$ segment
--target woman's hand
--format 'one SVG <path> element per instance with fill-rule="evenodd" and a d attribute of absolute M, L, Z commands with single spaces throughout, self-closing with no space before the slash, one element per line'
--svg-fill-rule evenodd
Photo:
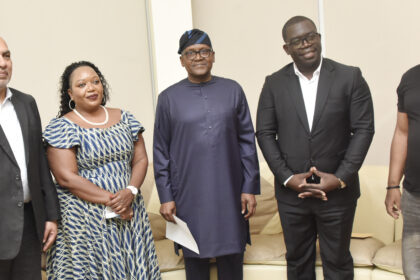
<path fill-rule="evenodd" d="M 128 221 L 132 219 L 134 214 L 133 210 L 130 206 L 128 209 L 127 207 L 127 210 L 119 214 L 121 219 L 126 220 Z"/>
<path fill-rule="evenodd" d="M 131 205 L 134 198 L 134 196 L 131 191 L 131 190 L 127 189 L 123 189 L 114 194 L 113 193 L 110 197 L 110 201 L 105 205 L 111 207 L 113 211 L 121 216 L 121 214 L 126 212 L 129 209 L 131 209 Z"/>

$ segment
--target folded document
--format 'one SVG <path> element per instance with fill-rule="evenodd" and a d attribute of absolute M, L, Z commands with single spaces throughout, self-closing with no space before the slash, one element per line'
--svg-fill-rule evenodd
<path fill-rule="evenodd" d="M 173 217 L 174 217 L 176 224 L 169 222 L 166 223 L 166 236 L 167 238 L 196 253 L 199 254 L 199 250 L 197 244 L 188 227 L 186 223 L 174 215 Z"/>

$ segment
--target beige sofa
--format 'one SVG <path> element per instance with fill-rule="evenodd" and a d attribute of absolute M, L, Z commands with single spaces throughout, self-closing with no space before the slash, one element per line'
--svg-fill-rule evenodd
<path fill-rule="evenodd" d="M 384 206 L 385 189 L 387 174 L 387 167 L 381 166 L 364 166 L 360 172 L 360 176 L 362 196 L 359 200 L 353 229 L 354 235 L 351 242 L 351 250 L 354 260 L 356 280 L 396 280 L 403 279 L 401 264 L 401 241 L 394 242 L 401 238 L 401 221 L 396 222 L 386 214 Z M 285 255 L 286 251 L 274 196 L 273 176 L 266 163 L 260 163 L 261 175 L 261 195 L 257 197 L 258 206 L 256 215 L 251 219 L 251 236 L 252 246 L 247 246 L 244 259 L 244 280 L 256 280 L 287 279 L 287 273 Z M 164 280 L 185 280 L 184 266 L 182 256 L 177 256 L 174 252 L 173 243 L 165 238 L 165 222 L 159 214 L 159 201 L 153 178 L 152 166 L 150 166 L 144 183 L 141 189 L 142 194 L 144 198 L 151 223 L 160 266 Z M 323 279 L 321 263 L 318 247 L 316 274 L 318 279 Z M 211 279 L 217 279 L 215 265 L 211 270 Z"/>

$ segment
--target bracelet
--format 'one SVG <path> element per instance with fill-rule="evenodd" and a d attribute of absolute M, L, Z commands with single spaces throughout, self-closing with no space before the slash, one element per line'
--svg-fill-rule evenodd
<path fill-rule="evenodd" d="M 387 190 L 394 189 L 398 189 L 401 187 L 398 185 L 394 186 L 390 186 L 386 187 Z"/>

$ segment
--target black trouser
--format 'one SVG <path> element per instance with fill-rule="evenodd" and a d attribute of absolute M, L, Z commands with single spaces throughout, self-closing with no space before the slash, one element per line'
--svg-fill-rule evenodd
<path fill-rule="evenodd" d="M 216 257 L 217 270 L 218 276 L 218 280 L 243 280 L 243 253 L 239 254 L 235 254 Z M 209 258 L 184 258 L 186 274 L 186 280 L 210 280 L 210 267 Z"/>
<path fill-rule="evenodd" d="M 282 202 L 278 202 L 278 207 L 287 251 L 286 255 L 288 280 L 315 280 L 316 239 L 318 234 L 324 277 L 325 280 L 349 280 L 354 279 L 353 260 L 349 250 L 351 237 L 352 228 L 356 206 L 356 202 L 351 203 L 344 205 L 335 205 L 313 198 L 309 198 L 304 200 L 301 204 L 294 206 Z"/>
<path fill-rule="evenodd" d="M 41 280 L 41 245 L 37 236 L 35 220 L 31 203 L 25 203 L 24 212 L 24 227 L 21 245 L 18 255 L 13 260 L 0 260 L 0 280 Z"/>

